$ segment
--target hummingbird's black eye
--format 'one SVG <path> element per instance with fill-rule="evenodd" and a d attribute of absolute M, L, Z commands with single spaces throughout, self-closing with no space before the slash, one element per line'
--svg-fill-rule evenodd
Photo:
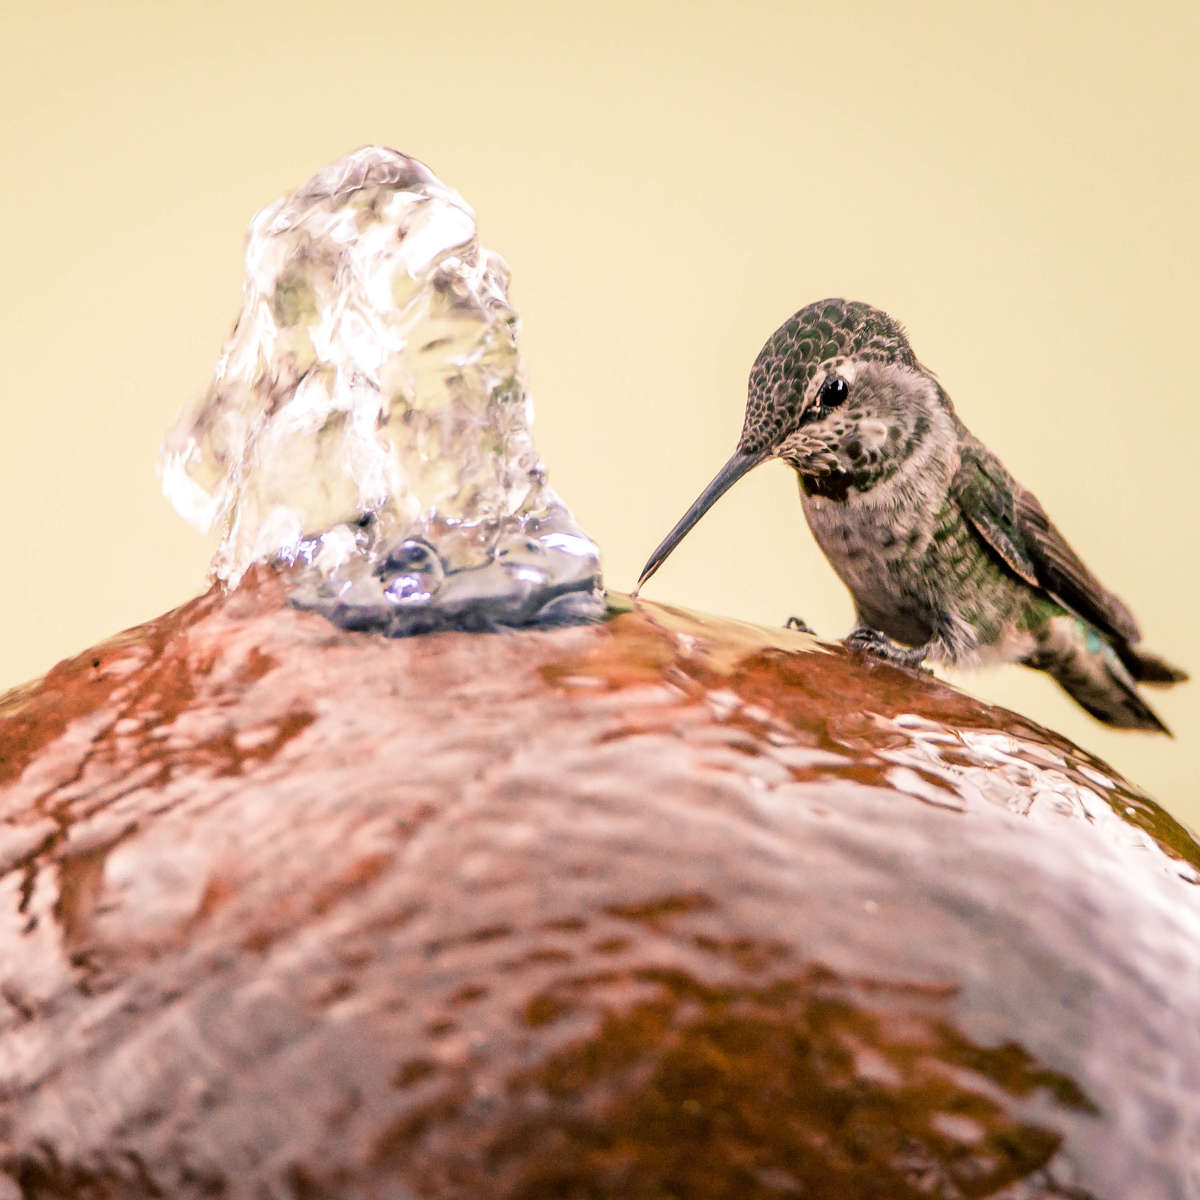
<path fill-rule="evenodd" d="M 837 375 L 831 375 L 824 383 L 820 391 L 819 401 L 823 409 L 831 409 L 841 404 L 846 399 L 849 390 L 847 382 L 841 377 Z"/>

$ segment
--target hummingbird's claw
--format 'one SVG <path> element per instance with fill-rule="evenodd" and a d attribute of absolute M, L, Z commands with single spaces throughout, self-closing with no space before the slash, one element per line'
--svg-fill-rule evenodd
<path fill-rule="evenodd" d="M 845 640 L 845 645 L 850 649 L 881 658 L 895 665 L 926 670 L 928 674 L 928 668 L 922 668 L 922 664 L 929 651 L 929 644 L 911 648 L 904 647 L 894 642 L 883 633 L 867 626 L 860 625 L 853 630 Z"/>
<path fill-rule="evenodd" d="M 784 624 L 784 629 L 815 636 L 815 632 L 803 619 L 793 615 L 788 618 Z"/>

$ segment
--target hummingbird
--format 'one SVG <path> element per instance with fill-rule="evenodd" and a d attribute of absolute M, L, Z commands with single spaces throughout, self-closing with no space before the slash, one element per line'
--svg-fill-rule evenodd
<path fill-rule="evenodd" d="M 931 661 L 960 666 L 1014 661 L 1047 673 L 1082 707 L 1101 721 L 1116 727 L 1170 732 L 1137 691 L 1138 683 L 1164 685 L 1184 681 L 1188 674 L 1140 648 L 1140 630 L 1128 608 L 1095 578 L 1050 520 L 1041 504 L 963 424 L 937 377 L 917 360 L 903 327 L 888 314 L 865 303 L 831 297 L 800 309 L 769 338 L 751 368 L 743 429 L 736 451 L 649 558 L 633 594 L 637 593 L 712 505 L 740 478 L 767 459 L 780 458 L 796 472 L 804 515 L 820 548 L 852 595 L 857 619 L 846 646 L 910 668 Z"/>

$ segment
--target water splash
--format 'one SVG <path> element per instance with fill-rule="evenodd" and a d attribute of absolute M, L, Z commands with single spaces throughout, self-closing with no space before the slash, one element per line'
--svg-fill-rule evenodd
<path fill-rule="evenodd" d="M 442 627 L 474 627 L 589 618 L 601 613 L 599 554 L 548 482 L 530 433 L 532 414 L 517 347 L 517 314 L 507 299 L 508 271 L 501 257 L 479 246 L 472 209 L 419 162 L 389 149 L 372 145 L 334 164 L 256 215 L 248 231 L 243 306 L 206 395 L 165 439 L 160 466 L 164 490 L 181 515 L 203 529 L 223 529 L 211 573 L 233 587 L 252 563 L 266 561 L 300 567 L 293 603 L 320 611 L 343 626 L 406 634 Z"/>

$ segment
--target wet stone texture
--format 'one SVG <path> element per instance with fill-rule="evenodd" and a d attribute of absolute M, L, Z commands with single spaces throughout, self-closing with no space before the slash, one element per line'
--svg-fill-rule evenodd
<path fill-rule="evenodd" d="M 1183 828 L 1089 757 L 1032 724 L 905 671 L 856 659 L 797 634 L 771 633 L 646 605 L 591 626 L 490 635 L 447 633 L 396 641 L 344 631 L 284 603 L 285 582 L 258 567 L 234 594 L 210 594 L 61 665 L 0 704 L 0 1196 L 396 1198 L 729 1197 L 1177 1200 L 1200 1195 L 1200 853 Z"/>

